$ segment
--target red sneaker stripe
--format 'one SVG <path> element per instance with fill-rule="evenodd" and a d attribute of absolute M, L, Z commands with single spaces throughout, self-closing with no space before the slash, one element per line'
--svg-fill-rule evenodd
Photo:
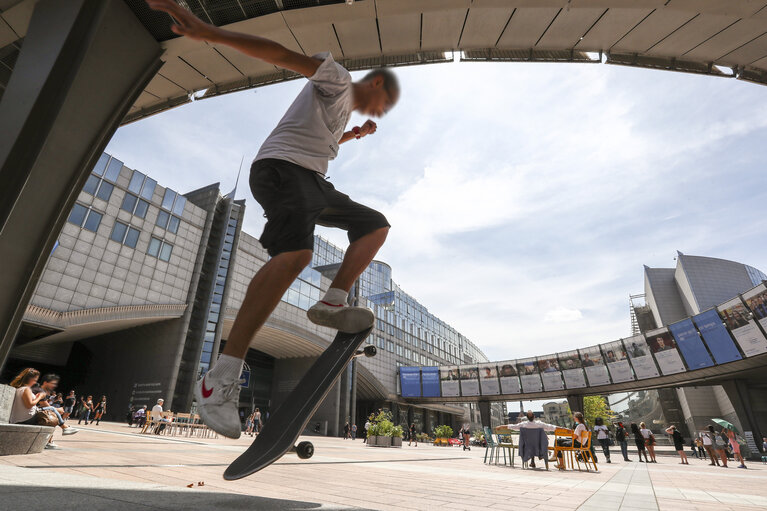
<path fill-rule="evenodd" d="M 324 301 L 320 301 L 320 303 L 330 306 L 335 307 L 344 307 L 344 304 L 334 304 Z"/>
<path fill-rule="evenodd" d="M 203 378 L 201 391 L 203 398 L 208 398 L 212 395 L 213 389 L 214 388 L 208 389 L 206 389 L 205 382 L 205 375 Z"/>

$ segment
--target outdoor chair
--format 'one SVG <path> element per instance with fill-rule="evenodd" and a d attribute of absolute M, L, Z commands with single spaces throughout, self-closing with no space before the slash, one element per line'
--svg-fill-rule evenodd
<path fill-rule="evenodd" d="M 592 433 L 590 432 L 585 433 L 587 440 L 579 447 L 572 446 L 566 447 L 558 446 L 556 449 L 562 451 L 570 463 L 571 468 L 575 468 L 576 463 L 579 471 L 581 470 L 581 462 L 583 462 L 587 471 L 590 471 L 590 466 L 588 465 L 592 463 L 594 471 L 598 471 L 596 463 L 591 452 L 591 445 Z"/>
<path fill-rule="evenodd" d="M 498 439 L 497 446 L 497 450 L 502 451 L 504 456 L 504 465 L 507 465 L 507 451 L 508 453 L 508 457 L 511 467 L 514 467 L 514 460 L 515 456 L 514 451 L 515 446 L 513 441 L 512 432 L 510 429 L 504 426 L 499 426 L 494 429 Z M 496 452 L 496 458 L 498 458 L 498 452 Z"/>
<path fill-rule="evenodd" d="M 548 444 L 548 437 L 543 429 L 539 428 L 520 428 L 520 437 L 518 443 L 518 448 L 519 454 L 522 459 L 522 468 L 528 468 L 529 459 L 534 459 L 536 456 L 543 459 L 546 470 L 549 470 L 548 463 L 549 465 L 548 454 L 549 449 Z M 532 454 L 532 456 L 525 461 L 524 454 Z"/>
<path fill-rule="evenodd" d="M 487 463 L 488 457 L 488 452 L 489 454 L 491 463 L 498 448 L 494 439 L 493 434 L 490 427 L 484 427 L 485 438 L 486 442 L 486 449 L 483 463 Z"/>

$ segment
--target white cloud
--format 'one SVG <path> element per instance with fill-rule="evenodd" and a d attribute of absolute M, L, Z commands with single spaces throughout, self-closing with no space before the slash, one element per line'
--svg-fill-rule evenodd
<path fill-rule="evenodd" d="M 544 316 L 543 321 L 549 323 L 567 323 L 576 321 L 581 319 L 582 317 L 581 311 L 577 309 L 570 309 L 563 307 L 558 307 L 547 312 Z"/>

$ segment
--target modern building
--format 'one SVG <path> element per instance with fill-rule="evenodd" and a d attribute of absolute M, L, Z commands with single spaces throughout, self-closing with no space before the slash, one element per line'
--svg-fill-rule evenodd
<path fill-rule="evenodd" d="M 569 427 L 572 423 L 572 417 L 569 411 L 569 406 L 567 400 L 559 402 L 548 402 L 543 404 L 543 415 L 542 417 L 543 421 L 547 423 L 565 427 Z"/>
<path fill-rule="evenodd" d="M 722 303 L 766 280 L 767 276 L 758 269 L 741 263 L 717 258 L 686 255 L 678 251 L 675 268 L 656 268 L 644 267 L 645 302 L 637 301 L 638 295 L 632 296 L 632 324 L 642 332 L 668 325 L 704 311 Z M 653 390 L 612 396 L 609 403 L 616 411 L 621 410 L 634 420 L 644 420 L 648 423 L 685 425 L 687 433 L 691 435 L 707 426 L 712 417 L 720 417 L 740 427 L 740 422 L 734 406 L 722 385 Z"/>
<path fill-rule="evenodd" d="M 223 348 L 252 276 L 269 258 L 257 239 L 241 230 L 245 204 L 221 193 L 217 183 L 182 195 L 162 186 L 142 172 L 128 168 L 119 159 L 103 153 L 71 211 L 24 316 L 23 325 L 2 375 L 5 380 L 27 365 L 62 375 L 63 390 L 75 389 L 80 395 L 108 396 L 109 419 L 121 419 L 130 406 L 151 405 L 162 396 L 166 408 L 183 413 L 194 409 L 192 388 Z M 314 416 L 310 429 L 325 434 L 338 435 L 346 419 L 361 426 L 369 414 L 381 408 L 391 410 L 398 424 L 415 423 L 418 430 L 430 432 L 438 423 L 480 425 L 478 406 L 466 404 L 411 406 L 398 397 L 397 367 L 405 365 L 473 363 L 488 360 L 479 348 L 398 286 L 392 279 L 392 267 L 376 260 L 365 271 L 350 295 L 360 304 L 374 309 L 377 323 L 369 342 L 378 347 L 378 356 L 354 360 Z M 309 323 L 304 312 L 326 291 L 343 257 L 343 250 L 316 236 L 313 262 L 290 287 L 267 324 L 253 339 L 246 361 L 240 407 L 243 416 L 256 407 L 267 413 L 285 400 L 307 368 L 332 341 L 335 331 Z M 499 404 L 492 408 L 494 420 L 500 423 L 504 408 Z"/>

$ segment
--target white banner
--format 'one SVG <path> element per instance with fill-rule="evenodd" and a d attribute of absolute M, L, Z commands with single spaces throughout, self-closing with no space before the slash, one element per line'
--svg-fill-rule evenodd
<path fill-rule="evenodd" d="M 440 376 L 441 392 L 443 397 L 456 397 L 460 396 L 459 372 L 457 367 L 440 367 Z"/>
<path fill-rule="evenodd" d="M 767 352 L 767 341 L 754 320 L 749 318 L 749 313 L 738 297 L 723 304 L 717 308 L 725 323 L 732 333 L 741 349 L 747 357 L 753 356 Z"/>
<path fill-rule="evenodd" d="M 500 387 L 498 378 L 496 365 L 479 365 L 481 394 L 484 395 L 496 395 L 500 394 Z"/>
<path fill-rule="evenodd" d="M 628 361 L 627 353 L 621 341 L 616 341 L 602 345 L 602 350 L 605 355 L 605 360 L 613 383 L 617 383 L 630 381 L 634 381 L 634 377 Z"/>
<path fill-rule="evenodd" d="M 624 347 L 632 364 L 636 378 L 641 379 L 655 377 L 659 376 L 659 373 L 644 337 L 641 334 L 624 340 Z"/>
<path fill-rule="evenodd" d="M 550 371 L 548 372 L 543 372 L 541 376 L 544 388 L 546 391 L 559 390 L 565 389 L 564 388 L 561 372 L 557 371 Z"/>
<path fill-rule="evenodd" d="M 500 382 L 501 390 L 503 394 L 520 394 L 521 392 L 520 384 L 519 379 L 515 376 L 500 376 Z"/>
<path fill-rule="evenodd" d="M 480 392 L 478 376 L 479 376 L 477 367 L 460 367 L 460 376 L 461 396 L 479 396 Z"/>
<path fill-rule="evenodd" d="M 686 369 L 676 346 L 676 343 L 672 335 L 667 328 L 663 328 L 647 332 L 647 342 L 654 355 L 662 374 L 665 375 L 675 374 L 686 371 Z"/>
<path fill-rule="evenodd" d="M 522 387 L 523 392 L 527 393 L 540 392 L 542 391 L 542 384 L 540 376 L 537 374 L 524 374 L 520 376 Z"/>
<path fill-rule="evenodd" d="M 584 388 L 587 386 L 584 373 L 582 369 L 567 369 L 562 372 L 566 385 L 568 389 L 580 388 Z"/>
<path fill-rule="evenodd" d="M 579 350 L 582 366 L 585 370 L 589 386 L 596 386 L 609 384 L 610 380 L 608 372 L 598 346 Z"/>

